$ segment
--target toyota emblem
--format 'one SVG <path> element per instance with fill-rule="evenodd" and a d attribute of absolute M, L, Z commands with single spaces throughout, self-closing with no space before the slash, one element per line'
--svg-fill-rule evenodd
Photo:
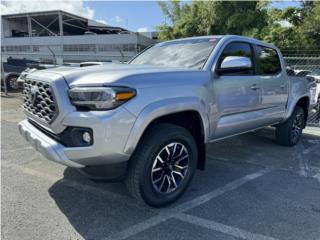
<path fill-rule="evenodd" d="M 31 102 L 32 105 L 35 105 L 38 93 L 39 93 L 39 90 L 37 86 L 31 86 L 29 94 L 29 98 Z"/>

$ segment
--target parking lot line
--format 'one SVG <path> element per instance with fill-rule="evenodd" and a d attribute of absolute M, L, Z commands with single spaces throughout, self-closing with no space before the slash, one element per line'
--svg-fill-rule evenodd
<path fill-rule="evenodd" d="M 307 154 L 308 154 L 313 151 L 317 149 L 319 150 L 320 149 L 320 145 L 319 142 L 313 146 L 306 149 L 302 151 L 302 154 L 306 155 Z"/>
<path fill-rule="evenodd" d="M 5 166 L 21 173 L 39 178 L 52 182 L 62 181 L 61 182 L 62 184 L 68 187 L 74 188 L 75 189 L 79 191 L 84 191 L 97 196 L 99 197 L 103 197 L 111 201 L 119 202 L 121 204 L 133 207 L 141 208 L 141 209 L 150 211 L 155 213 L 159 213 L 158 212 L 151 208 L 142 204 L 140 204 L 136 201 L 135 200 L 125 196 L 115 193 L 108 191 L 106 191 L 96 187 L 84 184 L 80 184 L 80 183 L 62 178 L 58 176 L 55 176 L 34 170 L 30 168 L 15 164 L 5 164 Z M 2 166 L 3 167 L 4 163 Z"/>
<path fill-rule="evenodd" d="M 173 217 L 181 221 L 197 225 L 204 228 L 219 232 L 236 237 L 237 238 L 248 240 L 275 240 L 277 239 L 271 237 L 259 234 L 252 233 L 245 230 L 230 226 L 226 225 L 213 221 L 201 218 L 187 214 L 181 213 L 176 215 Z"/>
<path fill-rule="evenodd" d="M 180 214 L 193 208 L 203 204 L 227 192 L 234 190 L 247 183 L 262 176 L 271 171 L 271 169 L 265 169 L 245 176 L 235 180 L 227 184 L 208 193 L 195 198 L 189 201 L 183 203 L 175 207 L 163 210 L 156 216 L 150 218 L 146 220 L 132 226 L 118 233 L 111 235 L 104 240 L 120 240 L 128 238 L 136 234 L 146 230 L 154 226 L 171 218 L 173 218 Z"/>
<path fill-rule="evenodd" d="M 214 160 L 216 160 L 224 162 L 230 162 L 230 159 L 226 158 L 218 157 L 216 157 L 208 153 L 206 153 L 206 156 Z"/>

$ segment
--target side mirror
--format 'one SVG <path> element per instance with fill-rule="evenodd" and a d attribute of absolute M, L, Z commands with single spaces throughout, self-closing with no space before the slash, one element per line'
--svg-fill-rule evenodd
<path fill-rule="evenodd" d="M 228 72 L 232 72 L 243 71 L 252 69 L 252 64 L 251 59 L 247 57 L 235 56 L 227 56 L 222 62 L 220 66 L 217 70 L 218 73 Z"/>

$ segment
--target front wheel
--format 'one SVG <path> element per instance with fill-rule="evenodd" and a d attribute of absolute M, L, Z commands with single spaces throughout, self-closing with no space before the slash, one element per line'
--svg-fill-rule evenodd
<path fill-rule="evenodd" d="M 289 119 L 288 119 L 283 123 L 279 124 L 276 128 L 276 138 L 278 143 L 285 146 L 293 146 L 297 144 L 301 137 L 305 122 L 305 115 L 304 111 L 301 107 L 297 106 L 296 107 L 293 113 Z"/>
<path fill-rule="evenodd" d="M 134 197 L 145 202 L 149 205 L 156 207 L 160 207 L 171 203 L 180 197 L 186 189 L 190 182 L 195 172 L 197 160 L 197 148 L 193 136 L 184 128 L 172 124 L 162 123 L 154 126 L 150 128 L 141 141 L 134 154 L 130 160 L 128 174 L 126 180 L 126 184 L 129 191 Z"/>
<path fill-rule="evenodd" d="M 19 89 L 18 82 L 17 83 L 18 76 L 12 75 L 14 76 L 9 76 L 6 80 L 6 85 L 8 90 L 12 90 L 15 91 Z"/>

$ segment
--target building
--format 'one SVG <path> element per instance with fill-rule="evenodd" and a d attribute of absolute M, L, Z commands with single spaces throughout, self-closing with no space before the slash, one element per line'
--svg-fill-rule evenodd
<path fill-rule="evenodd" d="M 158 32 L 140 32 L 140 34 L 144 36 L 157 41 L 158 39 Z"/>
<path fill-rule="evenodd" d="M 37 59 L 48 62 L 55 62 L 59 64 L 67 62 L 98 61 L 127 61 L 139 52 L 152 44 L 156 41 L 141 34 L 130 31 L 120 27 L 111 26 L 62 11 L 46 11 L 44 12 L 35 12 L 4 15 L 1 16 L 1 44 L 2 60 L 12 57 Z"/>

